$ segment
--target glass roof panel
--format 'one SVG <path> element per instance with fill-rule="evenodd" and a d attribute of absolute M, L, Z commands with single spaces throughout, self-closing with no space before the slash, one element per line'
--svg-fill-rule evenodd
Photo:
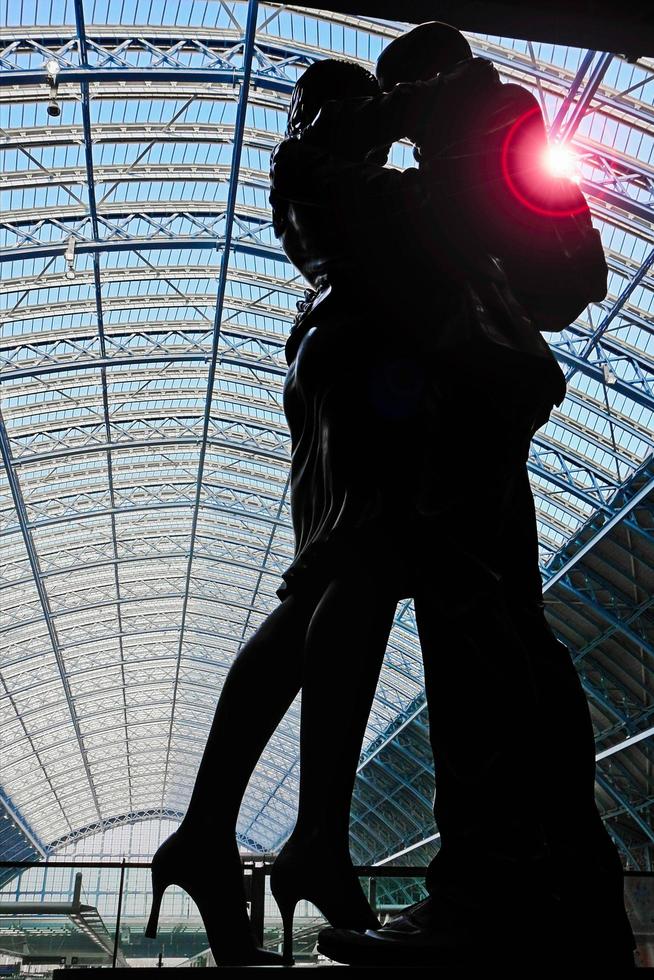
<path fill-rule="evenodd" d="M 290 446 L 283 412 L 284 342 L 305 286 L 274 238 L 268 205 L 269 154 L 284 130 L 290 89 L 308 63 L 332 53 L 370 64 L 404 25 L 260 3 L 234 213 L 227 210 L 240 93 L 247 4 L 172 0 L 83 0 L 88 68 L 83 66 L 73 0 L 4 4 L 2 32 L 14 42 L 0 68 L 4 181 L 0 227 L 0 383 L 3 453 L 13 481 L 0 472 L 0 612 L 2 688 L 0 734 L 8 765 L 4 789 L 45 845 L 80 827 L 147 810 L 184 810 L 224 674 L 243 643 L 277 602 L 275 591 L 294 551 L 287 483 Z M 651 59 L 632 64 L 616 56 L 604 62 L 600 86 L 568 135 L 578 156 L 580 175 L 610 265 L 609 294 L 560 334 L 547 336 L 568 375 L 568 396 L 534 440 L 530 461 L 545 578 L 562 550 L 588 520 L 604 510 L 653 451 L 651 211 L 654 159 Z M 492 58 L 504 81 L 516 81 L 537 96 L 549 127 L 564 109 L 576 74 L 584 69 L 584 49 L 468 33 L 474 53 Z M 240 833 L 269 849 L 291 826 L 298 774 L 298 706 L 296 702 L 264 754 L 244 806 Z M 422 666 L 411 605 L 403 602 L 398 611 L 364 744 L 385 731 L 422 692 Z M 47 115 L 46 55 L 58 60 L 58 117 Z M 228 265 L 219 333 L 214 329 L 222 261 Z M 412 165 L 410 147 L 398 143 L 391 158 L 394 167 Z M 234 236 L 227 256 L 224 240 L 230 226 Z"/>

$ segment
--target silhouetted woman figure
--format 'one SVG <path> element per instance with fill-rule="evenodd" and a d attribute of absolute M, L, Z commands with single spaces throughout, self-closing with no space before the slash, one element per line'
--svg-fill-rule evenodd
<path fill-rule="evenodd" d="M 391 603 L 385 605 L 385 621 L 380 627 L 375 610 L 357 612 L 350 634 L 359 663 L 336 663 L 339 651 L 319 651 L 320 637 L 309 625 L 331 578 L 326 564 L 322 573 L 300 576 L 296 560 L 286 585 L 280 590 L 281 603 L 240 650 L 225 679 L 187 812 L 178 830 L 161 845 L 152 860 L 153 904 L 146 935 L 154 938 L 163 892 L 172 883 L 184 887 L 199 908 L 214 957 L 219 964 L 269 964 L 280 962 L 280 956 L 257 948 L 250 928 L 235 831 L 241 802 L 251 775 L 267 743 L 306 679 L 305 648 L 318 659 L 308 685 L 319 683 L 324 696 L 315 717 L 326 721 L 325 708 L 338 703 L 344 730 L 334 729 L 332 769 L 314 774 L 316 787 L 326 794 L 334 815 L 334 833 L 327 836 L 306 834 L 307 846 L 302 855 L 309 869 L 323 859 L 330 864 L 322 879 L 324 892 L 316 896 L 331 924 L 363 929 L 379 925 L 354 875 L 347 845 L 349 802 L 363 733 L 380 666 L 368 666 L 365 655 L 370 633 L 379 637 L 373 648 L 383 650 L 392 619 Z M 325 66 L 298 85 L 290 117 L 308 124 L 326 98 L 339 99 L 380 94 L 374 75 L 349 64 L 333 72 Z M 306 454 L 304 441 L 312 430 L 302 414 L 315 409 L 301 401 L 309 396 L 309 373 L 303 374 L 302 394 L 296 383 L 297 332 L 289 341 L 290 368 L 285 395 L 293 446 L 292 480 L 298 481 L 298 458 L 314 463 L 324 449 L 318 444 Z M 302 480 L 302 493 L 291 492 L 294 527 L 302 535 L 312 523 L 299 513 L 312 505 L 305 493 L 306 482 Z M 328 472 L 317 468 L 311 491 L 320 500 L 326 488 L 318 483 Z M 301 357 L 309 372 L 316 369 L 313 344 L 310 357 Z M 303 739 L 313 737 L 303 704 Z M 334 306 L 329 322 L 336 327 L 339 314 Z M 286 862 L 286 881 L 290 884 L 291 863 Z M 341 412 L 339 424 L 347 425 L 347 412 Z M 307 785 L 312 776 L 303 768 L 302 777 Z M 303 268 L 310 282 L 316 281 L 308 267 Z M 295 554 L 308 556 L 301 543 Z M 353 668 L 344 686 L 345 667 Z M 343 365 L 333 364 L 335 379 Z M 366 155 L 362 147 L 359 163 Z"/>

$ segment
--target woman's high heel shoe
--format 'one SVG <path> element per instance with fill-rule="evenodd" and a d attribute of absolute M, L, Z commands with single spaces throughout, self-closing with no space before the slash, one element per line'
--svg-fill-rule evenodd
<path fill-rule="evenodd" d="M 197 860 L 197 844 L 194 846 L 176 831 L 157 850 L 151 862 L 152 886 L 152 906 L 145 932 L 146 938 L 156 938 L 162 899 L 167 886 L 177 885 L 184 889 L 196 904 L 202 918 L 211 950 L 217 965 L 279 965 L 282 961 L 280 954 L 260 949 L 256 945 L 247 913 L 241 863 L 236 843 L 228 861 L 224 865 L 221 873 L 212 878 L 211 871 Z"/>
<path fill-rule="evenodd" d="M 284 964 L 293 964 L 293 919 L 297 902 L 307 900 L 316 906 L 332 927 L 357 930 L 378 929 L 381 924 L 369 904 L 359 882 L 349 859 L 337 862 L 341 865 L 340 871 L 335 869 L 328 854 L 321 855 L 318 848 L 304 848 L 289 841 L 281 850 L 272 867 L 270 882 L 271 891 L 280 911 L 283 927 L 283 946 Z M 330 869 L 328 879 L 311 861 L 324 862 Z"/>

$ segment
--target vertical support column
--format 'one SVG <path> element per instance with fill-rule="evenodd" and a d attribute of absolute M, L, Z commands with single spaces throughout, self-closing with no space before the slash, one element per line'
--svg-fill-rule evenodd
<path fill-rule="evenodd" d="M 253 868 L 251 882 L 251 898 L 250 917 L 252 929 L 258 946 L 263 946 L 264 930 L 265 904 L 265 864 L 256 863 Z"/>
<path fill-rule="evenodd" d="M 377 895 L 377 879 L 371 876 L 368 881 L 369 881 L 369 903 L 373 911 L 376 915 Z"/>
<path fill-rule="evenodd" d="M 123 895 L 125 872 L 125 859 L 122 860 L 119 884 L 118 904 L 116 922 L 114 943 L 112 963 L 112 968 L 115 969 L 117 960 L 120 936 L 120 930 Z"/>

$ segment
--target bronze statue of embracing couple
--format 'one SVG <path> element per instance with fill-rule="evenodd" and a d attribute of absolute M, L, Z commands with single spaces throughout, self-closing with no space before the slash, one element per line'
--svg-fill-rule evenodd
<path fill-rule="evenodd" d="M 280 604 L 244 645 L 226 677 L 187 814 L 153 859 L 153 907 L 147 934 L 155 935 L 161 897 L 168 884 L 182 885 L 198 905 L 218 964 L 290 963 L 293 911 L 300 898 L 314 902 L 331 925 L 320 933 L 318 949 L 338 962 L 367 965 L 517 965 L 533 947 L 552 965 L 633 967 L 634 938 L 624 910 L 622 864 L 594 803 L 594 736 L 588 706 L 569 652 L 554 636 L 544 618 L 534 506 L 526 469 L 530 440 L 565 394 L 565 380 L 540 331 L 563 330 L 586 306 L 605 297 L 607 265 L 583 195 L 573 181 L 545 177 L 540 163 L 547 137 L 537 101 L 520 85 L 502 84 L 491 61 L 474 57 L 465 38 L 449 24 L 422 24 L 385 47 L 374 76 L 357 64 L 330 59 L 310 65 L 294 86 L 286 137 L 271 157 L 271 201 L 275 231 L 289 257 L 311 286 L 288 338 L 284 406 L 292 438 L 291 505 L 297 552 L 279 590 Z M 382 926 L 364 896 L 349 855 L 349 809 L 361 745 L 397 603 L 412 597 L 422 651 L 435 773 L 435 817 L 442 845 L 426 871 L 427 898 Z M 285 956 L 258 949 L 250 929 L 235 830 L 241 800 L 260 755 L 300 688 L 302 693 L 299 811 L 295 827 L 272 867 L 271 886 L 284 922 Z M 391 144 L 406 137 L 413 143 L 417 166 L 401 171 L 385 166 Z"/>

